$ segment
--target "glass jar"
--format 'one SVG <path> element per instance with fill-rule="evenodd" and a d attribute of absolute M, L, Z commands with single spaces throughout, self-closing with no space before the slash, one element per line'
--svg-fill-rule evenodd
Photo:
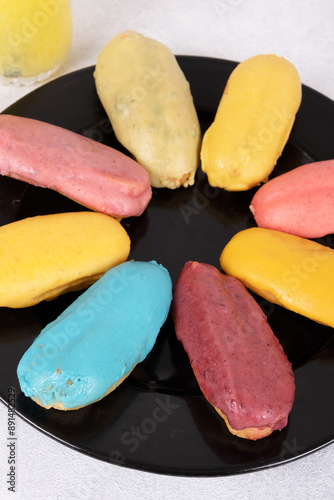
<path fill-rule="evenodd" d="M 0 0 L 0 78 L 3 83 L 23 84 L 32 84 L 46 79 L 59 68 L 66 58 L 71 45 L 73 32 L 71 7 L 70 0 Z"/>

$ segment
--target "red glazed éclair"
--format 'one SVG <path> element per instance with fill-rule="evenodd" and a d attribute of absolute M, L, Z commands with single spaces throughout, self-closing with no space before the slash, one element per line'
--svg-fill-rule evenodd
<path fill-rule="evenodd" d="M 190 362 L 202 393 L 225 421 L 230 432 L 240 437 L 252 440 L 257 440 L 285 427 L 294 401 L 295 385 L 292 367 L 260 307 L 239 280 L 231 276 L 221 274 L 216 268 L 210 265 L 196 262 L 186 262 L 174 287 L 172 313 L 177 337 L 182 343 L 189 357 Z"/>
<path fill-rule="evenodd" d="M 21 180 L 33 185 L 52 189 L 92 210 L 116 217 L 140 216 L 150 201 L 152 194 L 149 178 L 145 169 L 135 161 L 119 151 L 63 128 L 36 120 L 8 115 L 0 115 L 0 174 Z"/>

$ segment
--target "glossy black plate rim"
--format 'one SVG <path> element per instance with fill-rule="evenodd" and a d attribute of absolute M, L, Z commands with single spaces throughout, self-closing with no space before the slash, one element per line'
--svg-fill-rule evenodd
<path fill-rule="evenodd" d="M 89 128 L 94 123 L 101 123 L 100 109 L 96 108 L 96 116 L 86 116 L 85 109 L 75 106 L 75 97 L 68 92 L 73 81 L 81 80 L 87 99 L 96 99 L 94 87 L 90 84 L 86 89 L 87 82 L 92 80 L 93 67 L 79 70 L 52 81 L 37 89 L 8 108 L 3 113 L 16 114 L 51 122 L 78 132 Z M 35 422 L 18 410 L 19 415 L 39 430 L 68 446 L 85 454 L 126 467 L 158 473 L 187 476 L 220 476 L 254 471 L 285 463 L 313 452 L 334 441 L 334 431 L 320 436 L 307 447 L 301 442 L 286 439 L 280 440 L 280 452 L 271 458 L 255 460 L 250 463 L 232 465 L 228 467 L 223 462 L 215 468 L 208 470 L 205 466 L 191 467 L 170 464 L 168 467 L 157 466 L 153 463 L 142 463 L 131 456 L 120 459 L 116 456 L 107 456 L 99 451 L 65 440 L 51 432 L 44 426 Z M 333 130 L 334 120 L 334 102 L 308 87 L 303 86 L 303 101 L 290 140 L 301 147 L 315 160 L 329 159 L 334 156 L 333 146 L 329 138 L 329 130 Z M 334 372 L 333 362 L 334 340 L 332 337 L 317 353 L 295 372 L 297 382 L 300 377 L 312 378 L 318 374 L 320 364 L 322 369 L 326 366 L 318 382 L 327 385 L 329 395 Z M 224 70 L 228 75 L 238 63 L 213 58 L 190 56 L 178 56 L 178 60 L 187 77 L 193 71 L 206 75 L 206 71 Z M 202 83 L 198 85 L 189 77 L 195 105 L 200 102 L 201 109 L 212 113 L 221 96 L 221 86 L 209 79 L 205 82 L 206 90 L 204 96 Z M 56 90 L 65 100 L 59 108 L 59 114 L 55 112 L 50 120 L 48 107 L 50 97 Z M 61 111 L 67 107 L 76 111 L 64 116 Z M 6 402 L 6 397 L 3 390 L 0 395 L 1 401 Z M 322 362 L 325 358 L 330 360 L 328 366 Z M 50 108 L 57 109 L 53 103 Z M 95 133 L 99 133 L 98 126 Z"/>

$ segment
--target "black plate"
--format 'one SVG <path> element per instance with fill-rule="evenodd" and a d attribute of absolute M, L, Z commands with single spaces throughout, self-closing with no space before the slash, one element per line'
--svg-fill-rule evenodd
<path fill-rule="evenodd" d="M 232 436 L 227 430 L 223 421 L 201 394 L 182 346 L 176 339 L 171 318 L 167 320 L 151 353 L 119 388 L 101 401 L 78 411 L 63 412 L 43 409 L 21 393 L 16 375 L 18 361 L 44 325 L 55 318 L 77 295 L 70 293 L 54 301 L 23 310 L 1 309 L 0 395 L 5 402 L 9 387 L 15 387 L 17 411 L 21 416 L 40 430 L 73 448 L 95 457 L 131 468 L 175 475 L 226 475 L 261 469 L 295 459 L 334 441 L 334 401 L 333 396 L 334 368 L 334 340 L 332 330 L 272 304 L 256 296 L 294 367 L 296 380 L 296 397 L 287 428 L 260 441 L 251 442 Z M 122 221 L 132 240 L 131 259 L 156 260 L 167 267 L 174 282 L 186 260 L 194 260 L 209 263 L 219 268 L 219 256 L 224 246 L 236 232 L 256 224 L 248 208 L 255 189 L 242 193 L 230 193 L 211 188 L 199 170 L 194 188 L 173 190 L 154 190 L 152 200 L 143 216 Z M 123 150 L 117 142 L 95 91 L 92 68 L 86 68 L 55 80 L 28 95 L 6 110 L 7 113 L 34 118 L 62 126 Z M 309 161 L 334 158 L 334 102 L 304 85 L 302 104 L 289 141 L 275 170 L 274 176 Z M 212 121 L 225 84 L 236 63 L 212 58 L 179 56 L 178 60 L 191 86 L 203 133 Z M 0 178 L 0 224 L 34 215 L 83 209 L 84 208 L 50 190 L 33 187 L 9 178 Z M 334 239 L 331 235 L 321 240 L 325 245 L 334 246 Z"/>

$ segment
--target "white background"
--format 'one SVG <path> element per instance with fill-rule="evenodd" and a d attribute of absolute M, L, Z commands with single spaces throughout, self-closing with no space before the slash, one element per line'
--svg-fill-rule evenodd
<path fill-rule="evenodd" d="M 216 0 L 212 1 L 196 0 L 73 0 L 74 38 L 70 54 L 57 76 L 94 64 L 99 53 L 112 36 L 126 29 L 133 29 L 162 42 L 176 54 L 211 56 L 239 61 L 260 53 L 275 53 L 285 57 L 295 64 L 304 83 L 334 99 L 334 36 L 333 32 L 334 2 L 330 0 L 315 1 L 289 0 Z M 109 499 L 180 499 L 219 498 L 244 500 L 253 499 L 334 499 L 334 445 L 328 446 L 308 456 L 285 465 L 263 471 L 222 478 L 184 478 L 164 476 L 126 469 L 96 460 L 74 451 L 45 436 L 17 417 L 16 422 L 18 439 L 17 490 L 15 494 L 8 493 L 6 484 L 7 458 L 6 440 L 7 430 L 7 414 L 5 406 L 0 403 L 0 498 L 41 499 L 94 498 Z M 0 112 L 36 87 L 0 86 Z"/>

